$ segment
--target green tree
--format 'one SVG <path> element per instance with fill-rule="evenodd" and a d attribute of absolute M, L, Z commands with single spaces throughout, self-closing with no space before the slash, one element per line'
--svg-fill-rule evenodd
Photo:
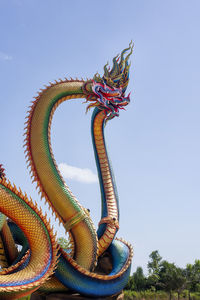
<path fill-rule="evenodd" d="M 189 291 L 189 299 L 191 299 L 190 294 L 192 292 L 197 292 L 199 291 L 200 281 L 200 260 L 195 260 L 195 262 L 192 266 L 192 264 L 187 264 L 185 271 L 186 282 L 188 291 Z"/>
<path fill-rule="evenodd" d="M 190 293 L 194 290 L 194 281 L 195 277 L 193 265 L 191 264 L 187 264 L 186 267 L 185 272 L 186 282 L 186 286 L 188 290 L 189 295 L 187 296 L 189 296 L 189 300 L 191 299 Z"/>
<path fill-rule="evenodd" d="M 146 286 L 146 277 L 144 275 L 142 267 L 137 267 L 137 268 L 135 272 L 136 273 L 133 273 L 134 286 L 136 291 L 140 291 L 145 290 Z"/>
<path fill-rule="evenodd" d="M 186 278 L 184 272 L 185 271 L 180 268 L 176 267 L 177 266 L 173 263 L 170 263 L 166 261 L 162 261 L 160 270 L 159 275 L 160 278 L 159 283 L 160 287 L 169 293 L 169 299 L 171 300 L 172 296 L 172 292 L 174 291 L 178 293 L 178 299 L 180 298 L 180 294 L 186 286 Z"/>
<path fill-rule="evenodd" d="M 61 247 L 65 250 L 69 250 L 70 248 L 70 242 L 66 239 L 64 237 L 60 237 L 60 239 L 59 237 L 57 241 L 60 246 Z"/>
<path fill-rule="evenodd" d="M 125 290 L 133 290 L 131 291 L 135 290 L 135 285 L 134 278 L 135 277 L 131 276 L 130 275 L 129 280 L 125 288 Z"/>
<path fill-rule="evenodd" d="M 176 291 L 178 295 L 178 299 L 180 299 L 180 295 L 185 288 L 186 288 L 187 284 L 187 282 L 185 274 L 184 269 L 177 267 L 176 266 L 175 275 L 174 273 L 176 283 L 175 286 L 175 291 Z"/>
<path fill-rule="evenodd" d="M 200 260 L 195 260 L 195 262 L 193 266 L 194 277 L 193 281 L 194 287 L 193 286 L 195 292 L 196 291 L 198 290 L 198 287 L 200 283 Z"/>
<path fill-rule="evenodd" d="M 154 250 L 149 256 L 150 259 L 147 266 L 148 268 L 149 275 L 147 279 L 147 287 L 152 290 L 155 291 L 156 291 L 159 281 L 159 275 L 161 262 L 162 258 L 159 253 L 158 250 Z"/>
<path fill-rule="evenodd" d="M 149 256 L 150 260 L 148 263 L 147 268 L 148 266 L 149 275 L 158 275 L 160 270 L 160 266 L 162 258 L 159 253 L 158 250 L 153 251 Z"/>

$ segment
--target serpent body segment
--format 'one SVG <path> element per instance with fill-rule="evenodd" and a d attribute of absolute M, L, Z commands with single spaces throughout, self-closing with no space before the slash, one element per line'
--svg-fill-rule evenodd
<path fill-rule="evenodd" d="M 28 163 L 33 179 L 37 184 L 42 196 L 51 206 L 56 216 L 63 225 L 72 238 L 74 246 L 73 257 L 60 248 L 60 256 L 55 272 L 57 279 L 65 286 L 82 294 L 96 297 L 112 295 L 121 291 L 128 281 L 132 256 L 132 247 L 126 242 L 120 239 L 114 239 L 119 227 L 119 215 L 118 198 L 114 178 L 105 143 L 104 130 L 106 122 L 119 114 L 119 109 L 123 109 L 130 101 L 129 97 L 124 97 L 129 78 L 129 68 L 128 59 L 133 50 L 131 45 L 122 52 L 121 56 L 113 58 L 113 67 L 111 71 L 105 65 L 102 79 L 97 73 L 92 80 L 61 80 L 47 87 L 39 93 L 33 102 L 27 117 L 25 133 L 25 150 Z M 85 98 L 89 104 L 87 109 L 94 108 L 92 119 L 92 137 L 101 191 L 102 207 L 102 214 L 97 233 L 87 210 L 83 208 L 67 186 L 59 171 L 53 156 L 50 139 L 51 135 L 51 122 L 56 108 L 64 101 Z M 9 291 L 13 291 L 12 297 L 23 296 L 40 287 L 42 291 L 42 285 L 52 273 L 57 260 L 57 250 L 54 237 L 47 222 L 40 211 L 33 206 L 32 202 L 18 190 L 5 180 L 3 168 L 1 172 L 0 187 L 0 211 L 15 222 L 24 233 L 28 241 L 22 248 L 23 255 L 29 246 L 31 251 L 20 261 L 16 260 L 14 266 L 4 275 L 0 275 L 0 293 L 1 291 L 1 276 L 5 277 L 7 284 L 3 291 L 5 299 L 9 298 Z M 102 275 L 94 272 L 98 257 L 107 252 L 112 259 L 112 272 Z M 33 274 L 32 265 L 41 264 L 37 274 Z M 33 231 L 39 233 L 43 237 L 41 242 L 37 241 Z M 13 209 L 11 205 L 16 205 L 17 211 Z M 8 230 L 17 230 L 10 226 Z"/>
<path fill-rule="evenodd" d="M 22 229 L 27 238 L 31 252 L 31 257 L 29 261 L 22 270 L 18 269 L 20 265 L 10 267 L 8 270 L 0 273 L 0 299 L 14 299 L 31 293 L 47 280 L 48 277 L 52 274 L 56 264 L 57 258 L 56 254 L 57 252 L 55 239 L 50 226 L 42 215 L 42 211 L 37 209 L 36 205 L 24 195 L 8 182 L 4 179 L 0 181 L 0 200 L 1 212 L 8 216 L 10 218 Z"/>

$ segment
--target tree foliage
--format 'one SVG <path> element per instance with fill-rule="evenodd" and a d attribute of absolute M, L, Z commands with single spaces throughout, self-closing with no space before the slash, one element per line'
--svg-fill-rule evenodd
<path fill-rule="evenodd" d="M 62 249 L 66 250 L 70 249 L 70 242 L 66 239 L 64 237 L 60 237 L 60 239 L 59 237 L 57 241 L 61 248 L 64 248 Z"/>
<path fill-rule="evenodd" d="M 159 253 L 158 250 L 156 250 L 152 252 L 149 256 L 150 260 L 147 265 L 148 269 L 150 275 L 158 275 L 160 270 L 160 265 L 162 258 Z"/>
<path fill-rule="evenodd" d="M 138 267 L 130 278 L 126 289 L 137 292 L 145 292 L 150 291 L 154 293 L 156 292 L 158 293 L 163 291 L 169 293 L 169 299 L 173 298 L 172 297 L 172 293 L 177 293 L 179 300 L 181 293 L 187 291 L 190 300 L 191 299 L 190 294 L 194 292 L 200 292 L 200 260 L 195 260 L 194 264 L 187 264 L 186 268 L 181 268 L 177 266 L 173 263 L 171 263 L 166 260 L 162 260 L 162 258 L 157 249 L 149 255 L 149 260 L 147 265 L 148 271 L 148 275 L 145 277 L 142 267 Z"/>
<path fill-rule="evenodd" d="M 143 272 L 143 271 L 142 267 L 138 267 L 136 270 L 136 271 L 133 275 L 134 284 L 135 286 L 135 290 L 138 291 L 145 290 L 146 286 L 146 278 Z"/>

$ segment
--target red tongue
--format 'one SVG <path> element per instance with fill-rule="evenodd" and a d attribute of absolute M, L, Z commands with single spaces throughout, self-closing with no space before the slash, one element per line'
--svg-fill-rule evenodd
<path fill-rule="evenodd" d="M 113 93 L 105 92 L 107 93 L 101 92 L 104 97 L 119 97 L 119 93 L 115 92 L 117 93 Z"/>

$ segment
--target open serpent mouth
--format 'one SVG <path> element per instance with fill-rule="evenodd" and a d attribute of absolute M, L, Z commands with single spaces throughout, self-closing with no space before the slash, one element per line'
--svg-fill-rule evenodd
<path fill-rule="evenodd" d="M 130 93 L 126 98 L 121 88 L 113 88 L 109 87 L 106 83 L 103 84 L 94 82 L 93 80 L 92 86 L 92 90 L 95 96 L 96 96 L 95 103 L 90 104 L 88 108 L 92 107 L 93 106 L 98 106 L 100 110 L 105 110 L 106 115 L 107 115 L 106 119 L 108 120 L 114 118 L 115 116 L 119 116 L 119 111 L 120 109 L 124 109 L 124 106 L 128 105 L 130 101 Z"/>

